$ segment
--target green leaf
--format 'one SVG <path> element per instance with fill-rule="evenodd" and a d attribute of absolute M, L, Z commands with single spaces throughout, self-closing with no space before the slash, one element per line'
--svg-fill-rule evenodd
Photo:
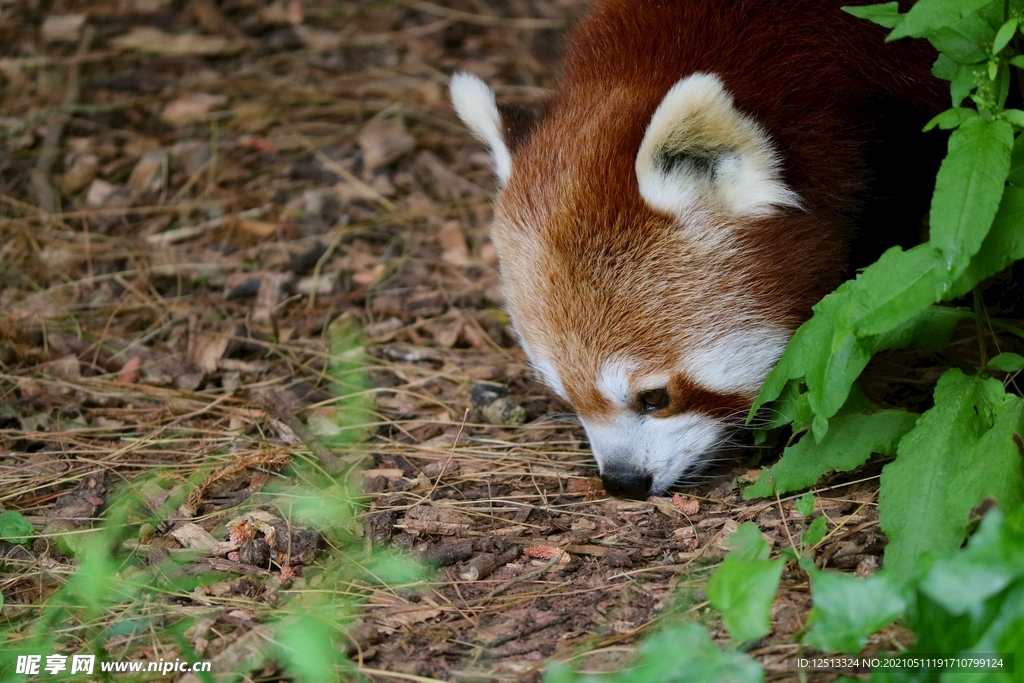
<path fill-rule="evenodd" d="M 935 391 L 935 405 L 918 420 L 914 429 L 901 440 L 895 461 L 886 465 L 882 472 L 879 505 L 880 522 L 890 541 L 885 551 L 885 567 L 901 577 L 912 577 L 921 559 L 931 553 L 942 553 L 957 549 L 966 536 L 969 513 L 986 495 L 1011 504 L 1019 504 L 1024 486 L 1024 475 L 1012 436 L 1013 429 L 1024 432 L 1021 422 L 1021 399 L 1007 395 L 997 380 L 966 376 L 955 367 L 941 376 Z"/>
<path fill-rule="evenodd" d="M 953 107 L 937 115 L 928 122 L 923 129 L 924 132 L 930 131 L 937 126 L 941 129 L 946 130 L 952 129 L 958 127 L 967 119 L 977 117 L 976 110 L 957 107 Z"/>
<path fill-rule="evenodd" d="M 793 424 L 793 431 L 798 433 L 808 428 L 813 416 L 811 412 L 806 392 L 803 388 L 802 382 L 795 379 L 786 384 L 781 394 L 773 403 L 770 411 L 766 411 L 764 429 L 770 430 L 789 424 Z"/>
<path fill-rule="evenodd" d="M 950 486 L 951 497 L 948 502 L 951 512 L 965 520 L 969 519 L 973 508 L 986 498 L 992 498 L 1009 511 L 1024 505 L 1024 460 L 1016 441 L 1024 431 L 1024 399 L 1011 394 L 1001 393 L 992 407 L 991 427 L 973 446 L 965 456 L 967 467 L 959 476 L 955 486 Z M 1001 384 L 996 380 L 988 379 L 986 383 L 994 396 Z"/>
<path fill-rule="evenodd" d="M 954 23 L 966 15 L 974 12 L 988 4 L 989 0 L 920 0 L 903 16 L 901 21 L 888 36 L 886 40 L 894 40 L 904 37 L 927 37 L 934 32 L 945 28 Z"/>
<path fill-rule="evenodd" d="M 922 311 L 902 324 L 873 338 L 873 349 L 877 351 L 915 346 L 937 352 L 943 350 L 950 344 L 954 328 L 961 320 L 974 318 L 973 311 L 967 309 L 942 306 L 933 306 Z"/>
<path fill-rule="evenodd" d="M 16 511 L 11 510 L 0 513 L 0 540 L 18 544 L 27 545 L 34 534 L 34 526 L 22 514 Z"/>
<path fill-rule="evenodd" d="M 901 438 L 913 428 L 919 416 L 900 410 L 886 410 L 877 412 L 842 415 L 832 418 L 828 432 L 819 443 L 808 433 L 799 442 L 786 448 L 780 461 L 772 467 L 763 471 L 757 482 L 743 490 L 744 499 L 769 496 L 776 492 L 780 495 L 810 487 L 829 471 L 849 471 L 865 463 L 873 453 L 893 455 Z"/>
<path fill-rule="evenodd" d="M 1024 56 L 1020 55 L 1017 55 L 1009 59 L 1009 63 L 1019 68 L 1024 69 Z"/>
<path fill-rule="evenodd" d="M 795 507 L 801 516 L 806 518 L 813 514 L 815 503 L 814 495 L 812 493 L 808 492 L 795 501 Z"/>
<path fill-rule="evenodd" d="M 827 530 L 827 521 L 825 517 L 821 516 L 814 519 L 808 527 L 803 533 L 801 537 L 801 542 L 804 548 L 807 549 L 814 547 L 824 538 Z"/>
<path fill-rule="evenodd" d="M 858 275 L 847 302 L 836 317 L 832 348 L 837 349 L 851 333 L 863 338 L 889 331 L 921 311 L 942 300 L 950 284 L 942 254 L 929 244 L 921 244 L 907 251 L 894 247 L 886 251 L 877 261 L 866 268 Z"/>
<path fill-rule="evenodd" d="M 1024 357 L 1014 353 L 1005 352 L 997 355 L 988 362 L 988 367 L 1007 372 L 1017 372 L 1024 369 Z"/>
<path fill-rule="evenodd" d="M 1017 109 L 1005 109 L 997 115 L 1002 119 L 1018 127 L 1024 127 L 1024 111 Z M 1013 161 L 1011 155 L 1011 174 L 1013 169 Z"/>
<path fill-rule="evenodd" d="M 332 629 L 322 620 L 310 614 L 301 613 L 281 622 L 275 632 L 276 640 L 286 664 L 286 668 L 292 671 L 294 677 L 306 683 L 331 683 L 337 680 L 334 670 L 334 665 L 339 657 L 333 638 Z"/>
<path fill-rule="evenodd" d="M 877 336 L 863 339 L 848 335 L 837 352 L 831 350 L 837 315 L 848 303 L 857 282 L 849 280 L 814 306 L 814 316 L 798 328 L 779 361 L 766 379 L 751 411 L 751 416 L 762 405 L 777 398 L 790 381 L 803 377 L 808 388 L 807 395 L 808 404 L 819 423 L 834 415 L 846 402 L 851 386 L 875 352 L 918 344 L 930 348 L 941 348 L 947 344 L 953 328 L 965 315 L 956 309 L 933 307 L 925 309 L 897 327 Z M 815 435 L 820 439 L 828 429 L 820 430 Z"/>
<path fill-rule="evenodd" d="M 738 559 L 750 561 L 761 560 L 767 560 L 770 552 L 770 547 L 764 539 L 758 526 L 752 522 L 744 522 L 739 525 L 736 531 L 728 537 L 727 542 L 731 555 Z"/>
<path fill-rule="evenodd" d="M 770 632 L 770 611 L 778 586 L 784 564 L 783 560 L 746 560 L 729 553 L 707 583 L 708 601 L 722 612 L 724 625 L 732 638 L 741 641 L 757 640 Z"/>
<path fill-rule="evenodd" d="M 933 65 L 932 72 L 935 77 L 943 80 L 952 81 L 956 75 L 958 68 L 958 64 L 946 55 L 940 54 Z"/>
<path fill-rule="evenodd" d="M 979 77 L 983 75 L 984 66 L 972 65 L 958 64 L 955 74 L 950 83 L 952 106 L 959 106 L 975 87 Z"/>
<path fill-rule="evenodd" d="M 623 670 L 612 674 L 592 675 L 576 674 L 563 664 L 554 662 L 548 666 L 543 679 L 543 683 L 682 683 L 763 683 L 763 673 L 760 666 L 747 655 L 737 652 L 721 652 L 701 625 L 693 623 L 679 623 L 659 630 L 642 645 L 635 659 Z"/>
<path fill-rule="evenodd" d="M 867 641 L 868 637 L 900 616 L 906 607 L 906 601 L 899 587 L 883 574 L 877 574 L 868 578 L 860 578 L 835 572 L 810 570 L 813 605 L 808 621 L 813 624 L 802 643 L 823 651 L 859 652 Z"/>
<path fill-rule="evenodd" d="M 1002 200 L 991 228 L 981 247 L 964 272 L 951 288 L 950 297 L 962 296 L 983 280 L 1001 271 L 1017 260 L 1024 258 L 1024 188 L 1009 184 L 1004 190 Z"/>
<path fill-rule="evenodd" d="M 989 58 L 989 49 L 995 37 L 995 30 L 987 22 L 975 15 L 969 14 L 946 26 L 933 30 L 927 37 L 935 49 L 962 64 L 972 64 L 984 61 Z"/>
<path fill-rule="evenodd" d="M 856 17 L 870 21 L 886 28 L 892 29 L 900 22 L 901 16 L 899 13 L 897 2 L 889 2 L 874 5 L 858 6 L 847 6 L 841 7 L 842 11 L 846 12 Z"/>
<path fill-rule="evenodd" d="M 1011 164 L 1007 179 L 1009 183 L 1022 187 L 1024 187 L 1024 135 L 1018 135 L 1014 142 L 1011 154 Z"/>
<path fill-rule="evenodd" d="M 721 652 L 703 628 L 693 623 L 685 623 L 662 630 L 644 644 L 640 650 L 640 667 L 623 672 L 617 679 L 623 683 L 674 683 L 684 680 L 696 683 L 760 683 L 763 679 L 761 668 L 754 660 L 740 652 Z"/>
<path fill-rule="evenodd" d="M 408 555 L 392 552 L 376 552 L 363 562 L 367 572 L 373 579 L 387 585 L 400 585 L 413 583 L 427 578 L 428 572 L 424 566 Z"/>
<path fill-rule="evenodd" d="M 1013 143 L 1013 128 L 1004 121 L 988 121 L 976 116 L 965 121 L 950 137 L 947 156 L 943 161 L 938 174 L 930 214 L 931 238 L 929 242 L 944 254 L 947 270 L 958 272 L 965 268 L 971 258 L 979 249 L 997 212 L 1010 166 L 1010 156 Z"/>
<path fill-rule="evenodd" d="M 1012 582 L 1024 577 L 1024 538 L 1006 526 L 1002 511 L 996 508 L 988 512 L 963 551 L 935 562 L 921 582 L 920 590 L 952 614 L 964 614 L 988 598 L 998 593 Z"/>
<path fill-rule="evenodd" d="M 992 53 L 997 54 L 1008 44 L 1015 34 L 1017 30 L 1018 22 L 1018 18 L 1011 18 L 1002 25 L 998 31 L 994 40 L 992 48 Z"/>

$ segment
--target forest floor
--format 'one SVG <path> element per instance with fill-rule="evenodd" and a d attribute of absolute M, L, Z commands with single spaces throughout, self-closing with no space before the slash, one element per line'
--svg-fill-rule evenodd
<path fill-rule="evenodd" d="M 700 619 L 723 644 L 728 637 L 704 599 L 703 584 L 726 551 L 724 540 L 742 521 L 754 521 L 776 548 L 790 547 L 806 526 L 790 499 L 743 501 L 741 491 L 773 449 L 748 449 L 674 495 L 631 502 L 607 497 L 571 408 L 534 380 L 503 309 L 496 254 L 487 231 L 494 185 L 488 154 L 460 123 L 448 103 L 447 80 L 458 69 L 482 76 L 504 101 L 537 106 L 554 86 L 564 31 L 584 9 L 580 0 L 387 0 L 356 2 L 341 0 L 0 0 L 0 505 L 29 519 L 37 537 L 28 545 L 2 544 L 2 620 L 11 643 L 28 635 L 37 607 L 64 584 L 76 561 L 52 539 L 91 527 L 121 487 L 135 485 L 151 512 L 184 489 L 188 496 L 156 524 L 139 528 L 133 552 L 156 558 L 191 547 L 219 580 L 154 606 L 147 628 L 121 629 L 104 646 L 111 656 L 148 660 L 180 654 L 179 643 L 158 628 L 186 615 L 199 620 L 186 636 L 195 653 L 228 667 L 245 635 L 262 627 L 282 599 L 305 591 L 325 551 L 239 554 L 237 518 L 293 523 L 288 510 L 260 493 L 270 484 L 296 477 L 297 461 L 340 470 L 360 468 L 366 504 L 348 531 L 367 547 L 395 547 L 431 561 L 435 573 L 411 589 L 354 584 L 365 599 L 349 650 L 355 666 L 372 680 L 537 681 L 552 657 L 593 672 L 618 667 L 663 617 Z M 828 519 L 828 535 L 810 550 L 816 564 L 867 575 L 877 570 L 884 539 L 877 528 L 877 464 L 819 486 L 816 513 Z M 369 437 L 324 455 L 311 439 L 336 434 L 339 399 L 332 387 L 331 335 L 358 323 L 373 404 L 363 426 Z M 807 575 L 790 563 L 772 611 L 772 632 L 748 650 L 774 680 L 797 680 L 789 667 L 810 608 Z M 918 358 L 915 383 L 928 387 L 942 370 L 936 359 Z M 255 680 L 279 677 L 272 660 L 251 668 Z M 71 628 L 62 642 L 72 652 L 82 645 Z M 127 613 L 121 607 L 97 619 L 113 624 Z M 878 642 L 904 637 L 892 628 Z"/>

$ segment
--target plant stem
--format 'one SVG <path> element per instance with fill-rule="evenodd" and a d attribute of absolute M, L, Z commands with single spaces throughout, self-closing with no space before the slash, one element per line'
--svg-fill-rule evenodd
<path fill-rule="evenodd" d="M 979 290 L 976 286 L 972 291 L 974 306 L 974 314 L 976 331 L 978 339 L 980 359 L 980 364 L 982 369 L 986 368 L 988 362 L 987 351 L 984 338 L 983 311 L 981 294 Z"/>

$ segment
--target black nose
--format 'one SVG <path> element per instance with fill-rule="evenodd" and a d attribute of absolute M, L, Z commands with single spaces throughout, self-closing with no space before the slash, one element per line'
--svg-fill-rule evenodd
<path fill-rule="evenodd" d="M 625 468 L 606 468 L 601 476 L 603 485 L 606 491 L 611 495 L 624 498 L 642 500 L 648 497 L 652 482 L 652 475 Z"/>

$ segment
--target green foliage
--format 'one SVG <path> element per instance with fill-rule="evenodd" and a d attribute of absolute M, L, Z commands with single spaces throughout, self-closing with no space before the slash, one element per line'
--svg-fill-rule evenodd
<path fill-rule="evenodd" d="M 1013 69 L 1024 67 L 1018 31 L 1024 16 L 1024 3 L 990 0 L 920 0 L 903 15 L 894 3 L 846 9 L 851 13 L 892 29 L 888 39 L 925 38 L 941 53 L 933 73 L 950 81 L 952 107 L 927 125 L 951 130 L 947 154 L 939 170 L 931 207 L 929 241 L 910 249 L 893 248 L 814 307 L 814 317 L 801 326 L 765 383 L 753 409 L 779 398 L 779 414 L 790 417 L 795 438 L 780 461 L 744 492 L 748 498 L 804 489 L 829 471 L 848 471 L 861 465 L 874 453 L 897 457 L 884 467 L 879 507 L 882 525 L 890 539 L 885 556 L 885 566 L 907 579 L 927 556 L 944 554 L 960 546 L 969 531 L 970 512 L 988 496 L 1010 509 L 1023 504 L 1024 480 L 1014 439 L 1022 432 L 1020 398 L 1007 394 L 998 380 L 985 378 L 990 371 L 1017 372 L 1024 367 L 1014 354 L 999 355 L 983 367 L 948 371 L 936 388 L 935 407 L 922 416 L 856 404 L 850 398 L 856 380 L 875 352 L 913 345 L 941 348 L 958 322 L 974 317 L 970 311 L 935 306 L 969 294 L 978 284 L 1024 256 L 1024 135 L 1024 112 L 1005 108 Z"/>
<path fill-rule="evenodd" d="M 751 522 L 744 522 L 733 536 L 742 545 L 728 554 L 708 582 L 707 593 L 709 602 L 721 611 L 724 624 L 733 639 L 741 641 L 755 640 L 770 632 L 770 609 L 776 593 L 784 564 L 783 560 L 768 560 L 769 546 L 761 537 L 759 528 Z M 752 542 L 747 539 L 756 534 L 756 541 Z"/>
<path fill-rule="evenodd" d="M 938 172 L 930 216 L 930 243 L 943 254 L 948 271 L 961 272 L 980 248 L 996 214 L 1010 168 L 1010 157 L 1013 144 L 1013 130 L 1010 124 L 1000 120 L 989 120 L 976 116 L 963 120 L 950 136 L 948 152 Z"/>
<path fill-rule="evenodd" d="M 1018 372 L 1024 368 L 1024 357 L 1014 353 L 1000 353 L 989 361 L 988 366 L 990 368 L 1006 372 Z"/>
<path fill-rule="evenodd" d="M 818 442 L 809 432 L 786 450 L 785 457 L 774 466 L 763 470 L 757 482 L 743 490 L 746 499 L 772 495 L 773 490 L 783 494 L 803 489 L 814 484 L 821 476 L 833 470 L 848 471 L 864 464 L 873 453 L 894 455 L 900 439 L 915 426 L 918 416 L 902 410 L 882 410 L 878 412 L 841 414 L 832 420 L 827 434 Z"/>
<path fill-rule="evenodd" d="M 804 643 L 823 651 L 859 652 L 871 634 L 892 622 L 903 613 L 906 603 L 898 588 L 889 580 L 888 575 L 878 575 L 864 579 L 836 572 L 811 570 L 810 575 L 814 606 L 809 617 L 810 629 L 803 639 Z"/>
<path fill-rule="evenodd" d="M 1024 432 L 1024 403 L 1019 397 L 1007 394 L 998 380 L 967 376 L 955 368 L 942 375 L 935 392 L 935 406 L 924 414 L 915 427 L 899 444 L 898 457 L 883 469 L 879 503 L 881 524 L 890 541 L 885 554 L 886 567 L 897 575 L 906 577 L 913 574 L 920 559 L 932 553 L 945 554 L 960 547 L 965 537 L 971 509 L 988 496 L 1012 510 L 1021 504 L 1024 485 L 1020 458 L 1012 434 Z M 956 473 L 953 483 L 949 481 L 951 473 Z"/>
<path fill-rule="evenodd" d="M 913 630 L 916 643 L 903 655 L 964 656 L 999 653 L 1019 661 L 1024 654 L 1024 510 L 1019 509 L 1007 518 L 998 507 L 987 514 L 965 548 L 935 561 L 924 573 L 909 582 L 900 581 L 894 572 L 883 572 L 865 580 L 836 572 L 810 571 L 813 606 L 803 644 L 825 651 L 859 652 L 871 635 L 901 616 L 904 625 Z M 951 680 L 936 669 L 916 668 L 877 670 L 870 680 L 874 683 L 911 683 Z M 957 674 L 956 681 L 993 682 L 1020 680 L 1017 673 L 967 672 Z"/>
<path fill-rule="evenodd" d="M 6 511 L 0 515 L 0 540 L 23 545 L 28 545 L 34 533 L 33 525 L 22 515 L 15 511 Z"/>
<path fill-rule="evenodd" d="M 580 676 L 564 665 L 555 663 L 549 666 L 543 683 L 684 683 L 761 683 L 763 674 L 755 661 L 740 652 L 721 652 L 702 627 L 692 623 L 683 623 L 664 628 L 644 643 L 633 664 L 615 674 Z"/>
<path fill-rule="evenodd" d="M 1001 653 L 1013 656 L 1017 663 L 1016 673 L 958 673 L 954 679 L 933 670 L 914 670 L 876 671 L 870 680 L 874 683 L 913 683 L 929 681 L 968 681 L 972 683 L 1007 683 L 1020 680 L 1020 663 L 1024 655 L 1024 509 L 1005 516 L 1000 509 L 993 509 L 985 517 L 964 550 L 937 560 L 908 594 L 904 624 L 915 631 L 916 645 L 906 654 L 941 653 L 953 656 L 987 653 Z"/>

